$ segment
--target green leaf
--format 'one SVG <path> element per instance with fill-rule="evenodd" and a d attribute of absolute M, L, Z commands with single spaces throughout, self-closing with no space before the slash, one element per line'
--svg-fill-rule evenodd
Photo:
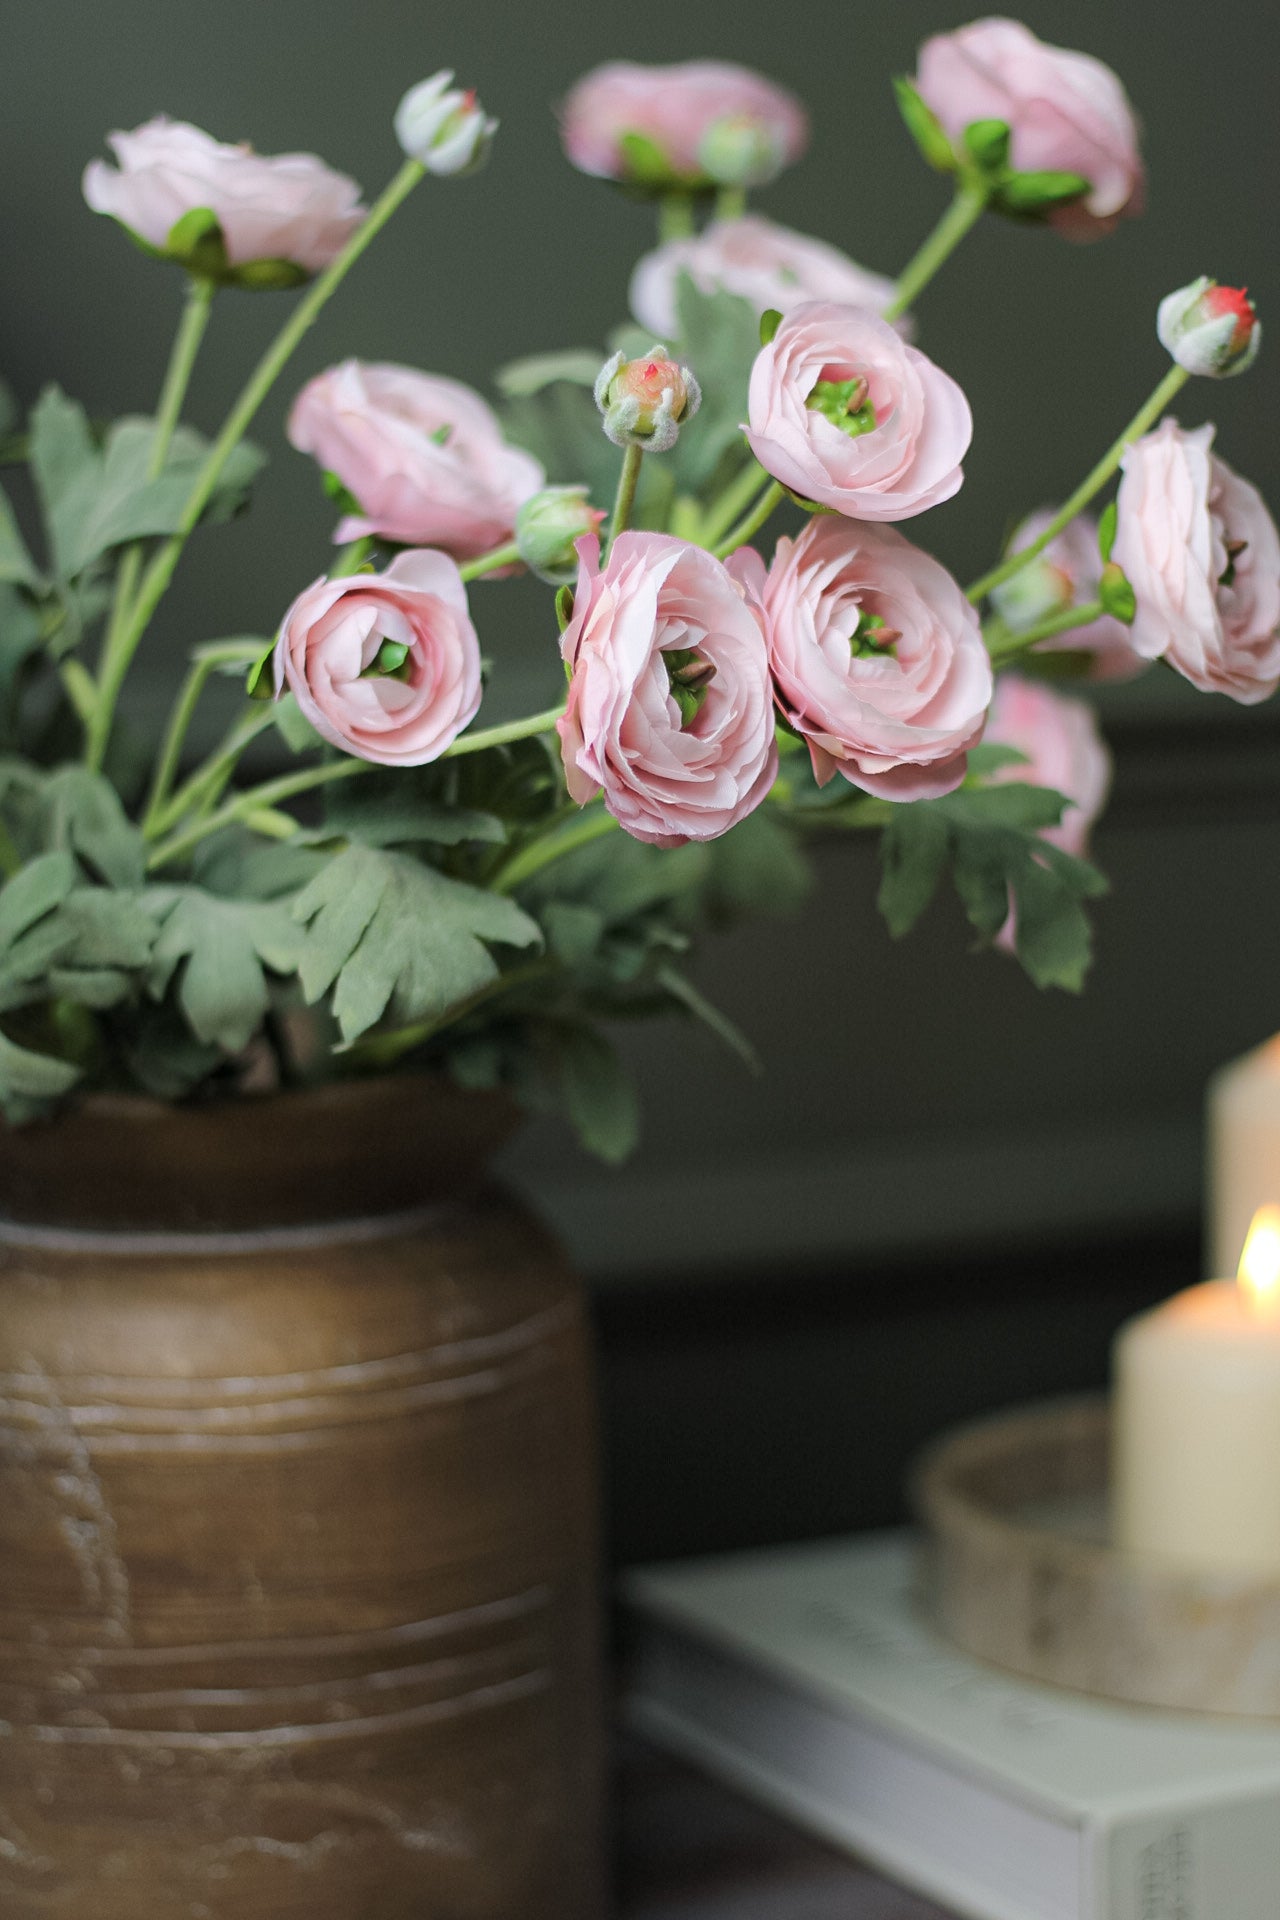
<path fill-rule="evenodd" d="M 76 884 L 78 877 L 75 861 L 68 852 L 53 852 L 39 856 L 24 866 L 0 888 L 0 952 L 11 946 L 16 939 L 61 904 Z"/>
<path fill-rule="evenodd" d="M 580 348 L 529 356 L 507 363 L 494 376 L 498 390 L 508 397 L 522 397 L 536 394 L 555 381 L 592 389 L 606 356 L 595 349 Z"/>
<path fill-rule="evenodd" d="M 1118 526 L 1118 503 L 1113 499 L 1106 507 L 1100 516 L 1098 524 L 1098 543 L 1100 558 L 1105 566 L 1111 559 Z"/>
<path fill-rule="evenodd" d="M 964 130 L 964 143 L 969 156 L 983 173 L 997 173 L 1004 169 L 1007 162 L 1011 131 L 1007 121 L 993 118 L 972 122 Z"/>
<path fill-rule="evenodd" d="M 298 754 L 314 750 L 321 745 L 320 737 L 301 710 L 292 692 L 284 692 L 274 703 L 272 714 L 275 726 L 285 744 L 293 754 Z M 249 692 L 251 698 L 273 698 L 269 680 L 266 694 L 257 693 L 251 686 Z M 270 655 L 266 666 L 270 672 Z"/>
<path fill-rule="evenodd" d="M 738 1057 L 751 1073 L 759 1075 L 762 1071 L 760 1059 L 751 1041 L 727 1016 L 704 996 L 687 978 L 670 964 L 658 968 L 656 978 L 665 991 L 688 1013 L 708 1028 Z"/>
<path fill-rule="evenodd" d="M 991 741 L 983 741 L 967 752 L 967 783 L 981 784 L 987 776 L 1005 767 L 1028 764 L 1028 754 L 1012 746 Z"/>
<path fill-rule="evenodd" d="M 619 1164 L 632 1152 L 639 1133 L 639 1113 L 635 1091 L 613 1047 L 596 1030 L 580 1025 L 546 1023 L 539 1028 L 539 1039 L 550 1054 L 551 1072 L 570 1121 L 585 1148 L 609 1164 Z"/>
<path fill-rule="evenodd" d="M 19 1124 L 38 1115 L 47 1104 L 64 1096 L 80 1077 L 79 1069 L 68 1062 L 22 1048 L 0 1032 L 0 1102 L 9 1121 Z"/>
<path fill-rule="evenodd" d="M 678 184 L 679 176 L 663 149 L 651 138 L 639 132 L 627 131 L 619 136 L 618 145 L 624 164 L 624 177 L 630 185 L 662 189 Z"/>
<path fill-rule="evenodd" d="M 928 165 L 938 172 L 956 173 L 958 164 L 949 139 L 937 118 L 927 106 L 908 78 L 896 75 L 892 81 L 899 111 L 908 131 Z"/>
<path fill-rule="evenodd" d="M 367 778 L 344 782 L 329 790 L 326 800 L 324 834 L 342 833 L 374 847 L 419 843 L 454 846 L 470 842 L 497 845 L 505 843 L 508 830 L 495 814 L 449 804 L 415 791 L 412 771 L 398 771 L 392 780 L 374 772 Z"/>
<path fill-rule="evenodd" d="M 760 315 L 759 330 L 759 340 L 762 347 L 769 345 L 775 338 L 783 317 L 781 310 L 774 308 L 768 308 Z"/>
<path fill-rule="evenodd" d="M 555 900 L 548 905 L 542 916 L 548 947 L 553 956 L 571 967 L 580 965 L 592 958 L 598 950 L 606 928 L 605 916 L 588 903 Z"/>
<path fill-rule="evenodd" d="M 114 787 L 103 777 L 78 766 L 66 766 L 49 775 L 44 786 L 44 805 L 47 811 L 47 834 L 51 845 L 70 847 L 105 883 L 116 888 L 141 886 L 145 870 L 145 846 L 137 829 L 125 813 Z"/>
<path fill-rule="evenodd" d="M 894 939 L 902 936 L 915 924 L 936 893 L 946 862 L 950 839 L 947 821 L 923 802 L 896 807 L 881 840 L 882 877 L 877 905 Z"/>
<path fill-rule="evenodd" d="M 397 1025 L 437 1019 L 496 979 L 499 971 L 486 943 L 528 947 L 542 939 L 537 925 L 511 900 L 458 882 L 408 857 L 353 845 L 333 858 L 295 901 L 294 915 L 309 928 L 298 967 L 305 996 L 312 1003 L 333 988 L 333 1007 L 344 1041 L 351 1042 L 387 1013 Z"/>
<path fill-rule="evenodd" d="M 703 380 L 700 413 L 682 429 L 677 446 L 667 458 L 682 492 L 696 493 L 711 477 L 728 448 L 741 444 L 741 426 L 747 417 L 748 390 L 752 368 L 760 350 L 760 322 L 753 302 L 719 288 L 704 293 L 686 271 L 677 275 L 676 296 L 681 356 Z"/>
<path fill-rule="evenodd" d="M 154 998 L 163 998 L 179 966 L 178 1005 L 198 1042 L 234 1053 L 244 1047 L 257 1030 L 270 1004 L 264 968 L 283 975 L 295 970 L 303 940 L 286 904 L 222 899 L 193 887 L 178 892 L 154 946 L 148 986 Z"/>
<path fill-rule="evenodd" d="M 1136 595 L 1132 585 L 1118 564 L 1109 560 L 1101 572 L 1099 588 L 1099 598 L 1106 611 L 1125 624 L 1132 624 L 1136 613 Z"/>
<path fill-rule="evenodd" d="M 747 915 L 782 917 L 798 910 L 812 889 L 813 871 L 795 833 L 772 812 L 761 806 L 713 844 L 705 893 L 710 911 L 722 919 Z"/>
<path fill-rule="evenodd" d="M 1075 993 L 1081 990 L 1090 959 L 1090 929 L 1081 901 L 1106 891 L 1106 882 L 1089 864 L 1072 858 L 1053 846 L 1042 842 L 1038 853 L 1021 870 L 1011 885 L 1015 907 L 1015 940 L 1017 955 L 1030 977 L 1039 987 L 1056 986 Z"/>
<path fill-rule="evenodd" d="M 994 203 L 1003 211 L 1022 216 L 1037 217 L 1080 198 L 1090 191 L 1090 182 L 1078 174 L 1054 171 L 1009 172 L 1001 181 L 996 192 Z"/>
<path fill-rule="evenodd" d="M 56 569 L 65 579 L 75 570 L 69 563 L 76 549 L 81 522 L 91 508 L 99 486 L 100 460 L 85 410 L 54 385 L 45 388 L 31 415 L 30 463 Z"/>
<path fill-rule="evenodd" d="M 24 586 L 39 592 L 44 584 L 41 574 L 32 561 L 19 531 L 6 495 L 0 491 L 0 582 Z"/>

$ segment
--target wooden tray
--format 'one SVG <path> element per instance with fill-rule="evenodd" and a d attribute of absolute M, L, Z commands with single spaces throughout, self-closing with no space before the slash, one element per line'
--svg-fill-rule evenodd
<path fill-rule="evenodd" d="M 913 1495 L 930 1540 L 931 1588 L 942 1631 L 967 1651 L 1007 1671 L 1070 1689 L 1130 1703 L 1272 1720 L 1280 1717 L 1280 1580 L 1232 1572 L 1213 1575 L 1118 1551 L 1108 1540 L 1109 1412 L 1104 1398 L 1047 1403 L 1000 1416 L 949 1434 L 925 1455 L 914 1474 Z"/>

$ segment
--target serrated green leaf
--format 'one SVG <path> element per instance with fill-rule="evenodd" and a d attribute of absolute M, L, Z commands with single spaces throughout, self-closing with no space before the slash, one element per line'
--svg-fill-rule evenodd
<path fill-rule="evenodd" d="M 236 901 L 220 898 L 193 887 L 178 891 L 154 946 L 148 985 L 153 997 L 162 998 L 180 966 L 177 1001 L 196 1041 L 234 1052 L 244 1047 L 258 1029 L 270 1003 L 264 967 L 283 975 L 295 970 L 303 939 L 287 906 L 277 902 Z"/>
<path fill-rule="evenodd" d="M 1029 859 L 1012 886 L 1015 920 L 1015 944 L 1018 957 L 1034 984 L 1040 987 L 1054 986 L 1079 993 L 1091 959 L 1091 932 L 1081 899 L 1106 891 L 1103 879 L 1088 863 L 1076 860 L 1050 845 L 1043 845 L 1037 858 Z"/>
<path fill-rule="evenodd" d="M 47 816 L 46 830 L 50 844 L 69 847 L 110 886 L 127 888 L 141 886 L 145 870 L 145 848 L 140 833 L 126 815 L 114 787 L 105 778 L 77 765 L 58 769 L 45 780 L 43 800 Z"/>
<path fill-rule="evenodd" d="M 70 1063 L 20 1047 L 0 1032 L 0 1100 L 9 1119 L 18 1123 L 31 1118 L 48 1103 L 55 1101 L 67 1093 L 80 1077 L 80 1070 Z"/>
<path fill-rule="evenodd" d="M 508 397 L 522 397 L 536 394 L 555 381 L 592 389 L 606 356 L 595 349 L 581 348 L 529 356 L 507 363 L 494 376 L 499 391 Z"/>
<path fill-rule="evenodd" d="M 340 783 L 328 792 L 325 834 L 342 833 L 375 847 L 417 843 L 454 846 L 470 842 L 498 845 L 507 840 L 507 829 L 496 815 L 476 809 L 449 805 L 414 791 L 412 772 L 398 772 L 392 780 L 372 772 L 368 778 Z"/>
<path fill-rule="evenodd" d="M 894 939 L 902 936 L 913 926 L 932 900 L 944 870 L 950 839 L 947 821 L 924 802 L 896 807 L 881 839 L 882 876 L 877 905 Z"/>
<path fill-rule="evenodd" d="M 351 1042 L 386 1014 L 401 1025 L 440 1017 L 498 977 L 498 969 L 486 943 L 524 947 L 540 942 L 540 929 L 512 900 L 455 881 L 409 857 L 353 845 L 329 861 L 294 904 L 295 919 L 309 927 L 298 968 L 307 1000 L 314 1001 L 333 988 L 333 1007 L 344 1041 Z"/>
<path fill-rule="evenodd" d="M 179 427 L 174 432 L 162 472 L 156 479 L 147 478 L 156 424 L 150 419 L 131 416 L 116 422 L 107 435 L 92 492 L 83 502 L 79 521 L 65 539 L 59 567 L 68 575 L 78 574 L 94 559 L 112 548 L 142 538 L 170 534 L 179 527 L 197 475 L 208 452 L 208 442 L 191 428 Z M 202 518 L 214 524 L 226 520 L 238 511 L 266 457 L 246 441 L 234 449 Z"/>
<path fill-rule="evenodd" d="M 11 946 L 17 938 L 59 905 L 72 890 L 78 878 L 75 861 L 68 852 L 52 852 L 37 857 L 25 865 L 0 888 L 0 951 Z"/>

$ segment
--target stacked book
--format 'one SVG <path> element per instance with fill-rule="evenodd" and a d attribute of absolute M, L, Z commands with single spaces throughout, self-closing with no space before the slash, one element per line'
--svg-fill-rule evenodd
<path fill-rule="evenodd" d="M 1092 1700 L 1001 1675 L 949 1647 L 931 1628 L 919 1586 L 919 1541 L 895 1532 L 633 1572 L 624 1586 L 635 1632 L 627 1709 L 634 1724 L 655 1739 L 973 1920 L 1280 1920 L 1280 1725 L 1165 1714 Z"/>

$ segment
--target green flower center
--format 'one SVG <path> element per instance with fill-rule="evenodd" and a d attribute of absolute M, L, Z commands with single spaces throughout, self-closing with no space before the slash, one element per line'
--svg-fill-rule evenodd
<path fill-rule="evenodd" d="M 362 671 L 360 677 L 381 677 L 394 678 L 406 682 L 411 678 L 412 668 L 409 644 L 384 638 L 372 660 Z"/>
<path fill-rule="evenodd" d="M 668 649 L 662 654 L 667 671 L 670 691 L 680 711 L 682 731 L 688 729 L 697 717 L 716 672 L 714 664 L 692 649 Z"/>
<path fill-rule="evenodd" d="M 856 658 L 893 656 L 895 644 L 901 637 L 900 631 L 890 626 L 880 615 L 860 611 L 857 623 L 850 637 L 851 654 Z"/>
<path fill-rule="evenodd" d="M 869 385 L 865 377 L 857 376 L 845 381 L 819 380 L 808 395 L 806 405 L 808 409 L 817 412 L 850 437 L 856 437 L 874 430 L 878 424 L 875 411 L 869 399 Z"/>

